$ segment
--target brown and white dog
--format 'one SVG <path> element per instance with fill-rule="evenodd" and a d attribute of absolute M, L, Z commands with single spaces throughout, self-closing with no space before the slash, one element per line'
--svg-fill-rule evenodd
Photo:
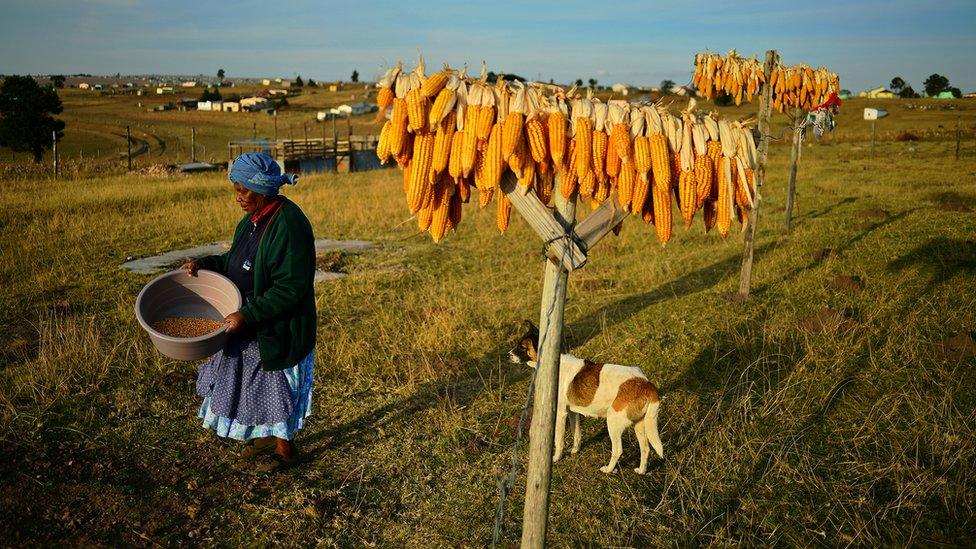
<path fill-rule="evenodd" d="M 657 388 L 650 382 L 639 368 L 613 364 L 597 364 L 566 353 L 560 355 L 558 396 L 555 434 L 554 463 L 562 457 L 567 419 L 573 420 L 573 439 L 572 454 L 579 452 L 581 441 L 580 416 L 605 417 L 612 444 L 612 452 L 609 464 L 600 468 L 603 473 L 611 473 L 615 469 L 622 452 L 622 435 L 628 427 L 633 427 L 640 446 L 640 466 L 634 470 L 639 474 L 646 473 L 650 444 L 663 459 L 663 446 L 659 436 L 657 423 L 660 404 Z M 529 321 L 524 321 L 526 332 L 509 354 L 512 361 L 536 367 L 539 330 Z"/>

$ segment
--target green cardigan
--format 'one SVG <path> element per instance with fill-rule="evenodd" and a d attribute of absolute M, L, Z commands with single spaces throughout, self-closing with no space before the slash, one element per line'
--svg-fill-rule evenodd
<path fill-rule="evenodd" d="M 295 365 L 312 351 L 315 344 L 317 319 L 313 285 L 316 265 L 315 243 L 310 222 L 298 206 L 286 198 L 282 207 L 271 221 L 258 247 L 254 268 L 254 298 L 240 309 L 247 324 L 256 329 L 262 368 L 269 371 L 286 369 Z M 252 227 L 249 213 L 238 224 L 230 250 L 222 255 L 212 255 L 197 260 L 198 267 L 226 274 L 228 259 L 246 231 Z"/>

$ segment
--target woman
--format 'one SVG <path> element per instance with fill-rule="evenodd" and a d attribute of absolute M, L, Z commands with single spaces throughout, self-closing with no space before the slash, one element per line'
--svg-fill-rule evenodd
<path fill-rule="evenodd" d="M 269 155 L 251 152 L 234 160 L 229 176 L 235 190 L 237 202 L 245 213 L 236 230 L 231 248 L 225 254 L 204 257 L 181 265 L 193 277 L 199 268 L 221 272 L 233 281 L 243 296 L 243 307 L 225 318 L 229 340 L 223 349 L 198 368 L 197 392 L 203 399 L 199 414 L 205 428 L 212 429 L 220 436 L 248 442 L 243 455 L 249 458 L 272 453 L 280 463 L 290 464 L 298 460 L 293 438 L 311 412 L 314 349 L 316 334 L 316 314 L 313 285 L 315 269 L 315 246 L 311 225 L 299 207 L 278 193 L 284 183 L 296 184 L 297 175 L 282 175 L 278 165 Z"/>

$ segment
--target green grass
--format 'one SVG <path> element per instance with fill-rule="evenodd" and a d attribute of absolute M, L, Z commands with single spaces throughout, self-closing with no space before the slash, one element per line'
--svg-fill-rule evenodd
<path fill-rule="evenodd" d="M 494 210 L 467 205 L 460 229 L 439 245 L 413 235 L 396 170 L 363 174 L 310 176 L 287 192 L 308 214 L 319 238 L 363 238 L 379 243 L 375 251 L 342 259 L 349 278 L 316 286 L 319 317 L 314 414 L 298 440 L 309 461 L 298 469 L 265 476 L 235 458 L 241 446 L 222 442 L 198 426 L 193 364 L 170 361 L 156 353 L 131 312 L 136 293 L 150 277 L 128 274 L 117 267 L 127 258 L 229 238 L 239 214 L 224 176 L 174 177 L 106 176 L 85 181 L 7 180 L 0 215 L 4 261 L 0 263 L 0 405 L 1 545 L 186 543 L 419 546 L 483 546 L 490 540 L 497 474 L 507 467 L 530 371 L 505 360 L 520 319 L 538 320 L 542 273 L 541 243 L 518 218 L 504 237 L 494 229 Z M 653 460 L 648 476 L 636 477 L 637 442 L 627 434 L 620 472 L 605 477 L 598 469 L 610 455 L 605 425 L 596 420 L 585 421 L 583 450 L 554 467 L 549 539 L 553 546 L 966 544 L 975 536 L 976 363 L 956 345 L 976 331 L 976 220 L 968 209 L 976 208 L 976 165 L 971 156 L 954 162 L 947 142 L 882 143 L 871 159 L 863 142 L 814 145 L 804 148 L 794 233 L 781 234 L 787 147 L 773 147 L 761 214 L 752 300 L 739 304 L 726 298 L 738 285 L 741 237 L 702 236 L 700 215 L 689 233 L 678 227 L 666 249 L 659 246 L 651 228 L 628 219 L 619 238 L 608 237 L 593 252 L 586 267 L 570 277 L 565 336 L 573 352 L 592 360 L 639 365 L 666 395 L 660 424 L 667 460 Z M 506 516 L 506 545 L 518 542 L 524 469 Z M 864 283 L 861 292 L 828 285 L 838 275 L 856 276 Z M 821 331 L 808 319 L 829 309 L 841 315 Z"/>

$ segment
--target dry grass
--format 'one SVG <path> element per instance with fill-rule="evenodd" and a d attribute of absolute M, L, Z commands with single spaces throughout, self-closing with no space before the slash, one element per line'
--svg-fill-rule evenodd
<path fill-rule="evenodd" d="M 307 212 L 319 237 L 368 239 L 379 243 L 373 252 L 341 258 L 349 278 L 318 285 L 319 335 L 314 416 L 298 440 L 309 459 L 301 468 L 273 475 L 258 474 L 235 458 L 239 446 L 216 441 L 195 420 L 194 366 L 162 358 L 139 330 L 130 308 L 138 289 L 149 279 L 117 269 L 126 258 L 228 238 L 238 215 L 223 176 L 156 178 L 111 176 L 79 182 L 10 180 L 0 212 L 0 233 L 6 260 L 0 263 L 0 427 L 0 472 L 9 487 L 0 498 L 2 544 L 165 544 L 201 543 L 360 546 L 482 546 L 489 540 L 497 473 L 506 467 L 529 371 L 505 361 L 518 320 L 537 317 L 542 274 L 539 242 L 518 219 L 505 237 L 496 234 L 493 211 L 466 205 L 461 229 L 440 245 L 412 235 L 397 172 L 312 176 L 287 192 Z M 976 224 L 970 212 L 942 209 L 942 203 L 976 206 L 973 159 L 952 162 L 945 142 L 881 143 L 873 160 L 863 143 L 837 143 L 804 149 L 794 234 L 780 232 L 787 149 L 774 148 L 758 242 L 753 301 L 732 304 L 724 296 L 737 286 L 741 238 L 702 237 L 700 217 L 662 250 L 649 228 L 628 220 L 620 237 L 602 241 L 581 273 L 572 274 L 566 317 L 567 344 L 585 358 L 640 365 L 666 394 L 661 427 L 667 460 L 654 460 L 646 477 L 632 474 L 638 453 L 632 436 L 626 440 L 621 473 L 600 474 L 610 448 L 602 421 L 584 421 L 584 449 L 555 466 L 549 540 L 556 546 L 967 544 L 976 533 L 972 467 L 976 460 L 976 372 L 971 354 L 946 352 L 948 338 L 976 331 Z M 516 543 L 521 515 L 521 485 L 513 494 L 506 523 L 506 544 Z M 864 289 L 836 288 L 827 283 L 839 275 L 859 277 Z M 837 320 L 803 326 L 829 307 Z"/>

